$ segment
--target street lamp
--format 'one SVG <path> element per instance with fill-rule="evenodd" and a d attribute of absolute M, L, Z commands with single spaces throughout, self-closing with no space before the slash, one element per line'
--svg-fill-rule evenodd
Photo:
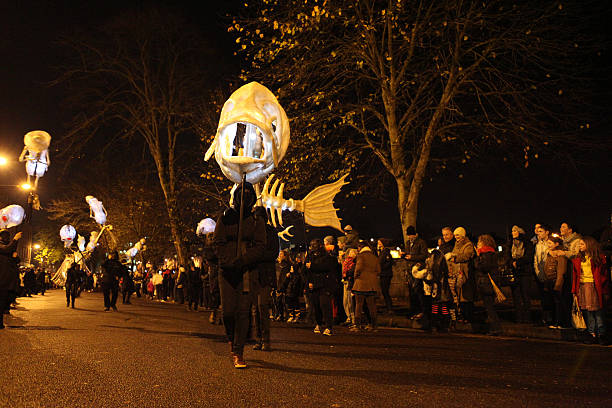
<path fill-rule="evenodd" d="M 37 250 L 41 248 L 41 245 L 39 244 L 35 244 L 34 243 L 33 248 Z"/>
<path fill-rule="evenodd" d="M 0 156 L 0 166 L 3 166 L 7 164 L 7 159 L 4 157 Z"/>
<path fill-rule="evenodd" d="M 23 190 L 27 191 L 31 190 L 32 186 L 28 183 L 27 182 L 20 185 L 20 186 Z"/>

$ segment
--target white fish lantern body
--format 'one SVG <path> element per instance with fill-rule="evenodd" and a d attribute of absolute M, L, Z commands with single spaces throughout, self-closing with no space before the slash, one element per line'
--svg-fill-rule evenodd
<path fill-rule="evenodd" d="M 83 236 L 79 235 L 78 234 L 77 243 L 78 250 L 82 252 L 85 251 L 85 239 Z"/>
<path fill-rule="evenodd" d="M 60 237 L 62 241 L 63 241 L 66 248 L 70 247 L 74 241 L 74 240 L 76 236 L 76 232 L 75 228 L 71 225 L 65 225 L 61 227 L 60 232 Z"/>
<path fill-rule="evenodd" d="M 10 205 L 5 207 L 0 210 L 0 228 L 9 228 L 17 226 L 21 224 L 25 218 L 25 211 L 21 206 L 17 205 Z"/>
<path fill-rule="evenodd" d="M 138 253 L 139 251 L 137 248 L 133 247 L 129 249 L 126 252 L 127 257 L 130 259 L 134 258 Z"/>
<path fill-rule="evenodd" d="M 205 218 L 200 221 L 197 226 L 196 230 L 196 234 L 199 236 L 205 235 L 209 233 L 214 232 L 216 227 L 216 222 L 210 218 Z"/>
<path fill-rule="evenodd" d="M 28 183 L 30 177 L 36 177 L 35 184 L 37 184 L 38 178 L 44 175 L 50 163 L 50 159 L 48 150 L 51 140 L 51 136 L 46 131 L 36 130 L 27 133 L 24 137 L 24 148 L 18 160 L 26 162 L 26 171 L 28 175 Z"/>
<path fill-rule="evenodd" d="M 205 160 L 209 159 L 213 154 L 225 176 L 235 183 L 241 183 L 242 175 L 246 173 L 246 181 L 255 184 L 264 180 L 274 169 L 283 158 L 288 148 L 290 137 L 289 121 L 285 112 L 272 92 L 264 86 L 256 82 L 251 82 L 241 87 L 233 93 L 223 106 L 215 139 L 205 155 Z"/>
<path fill-rule="evenodd" d="M 97 231 L 91 231 L 89 240 L 86 246 L 86 250 L 89 251 L 93 251 L 97 245 L 98 238 L 99 232 Z"/>
<path fill-rule="evenodd" d="M 101 224 L 99 225 L 104 225 L 106 222 L 107 213 L 101 201 L 100 201 L 93 196 L 89 195 L 85 197 L 85 200 L 88 204 L 90 208 L 90 217 L 95 219 L 96 223 Z"/>

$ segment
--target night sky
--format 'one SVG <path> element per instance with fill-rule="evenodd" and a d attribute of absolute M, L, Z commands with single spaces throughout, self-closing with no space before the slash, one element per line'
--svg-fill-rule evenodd
<path fill-rule="evenodd" d="M 440 175 L 424 186 L 421 197 L 418 229 L 427 237 L 437 234 L 443 225 L 463 226 L 473 234 L 493 232 L 502 237 L 513 224 L 520 224 L 530 233 L 534 222 L 543 222 L 557 228 L 562 221 L 572 221 L 580 232 L 591 234 L 609 223 L 612 204 L 609 125 L 595 131 L 601 134 L 602 150 L 582 158 L 577 171 L 567 171 L 568 166 L 549 161 L 536 162 L 528 169 L 520 169 L 502 162 L 492 167 L 471 166 L 456 172 Z M 227 23 L 222 17 L 240 7 L 240 2 L 230 1 L 167 2 L 139 1 L 28 1 L 7 0 L 0 2 L 0 155 L 16 160 L 23 146 L 23 135 L 29 130 L 42 129 L 56 137 L 62 134 L 67 119 L 62 110 L 62 89 L 49 88 L 46 84 L 57 76 L 56 67 L 62 63 L 62 52 L 55 43 L 58 37 L 74 28 L 97 24 L 130 8 L 141 8 L 155 2 L 171 6 L 200 27 L 204 36 L 212 39 L 222 57 L 238 69 L 240 62 L 232 56 L 234 41 L 226 32 Z M 401 234 L 395 201 L 342 199 L 338 201 L 344 221 L 370 237 L 385 236 L 398 238 Z M 10 185 L 26 178 L 23 164 L 13 162 L 0 170 L 0 206 L 24 200 L 26 196 Z M 51 151 L 52 166 L 41 183 L 39 194 L 43 204 L 53 197 L 57 184 L 62 183 Z"/>

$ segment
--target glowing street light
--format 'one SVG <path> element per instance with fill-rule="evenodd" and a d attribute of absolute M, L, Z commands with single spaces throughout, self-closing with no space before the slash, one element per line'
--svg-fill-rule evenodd
<path fill-rule="evenodd" d="M 33 248 L 37 250 L 41 248 L 41 245 L 39 244 L 35 244 L 34 243 Z"/>
<path fill-rule="evenodd" d="M 32 186 L 28 183 L 27 182 L 20 185 L 20 187 L 24 190 L 28 191 L 31 190 Z"/>
<path fill-rule="evenodd" d="M 8 162 L 6 158 L 1 156 L 0 157 L 0 166 L 3 166 L 7 164 Z"/>

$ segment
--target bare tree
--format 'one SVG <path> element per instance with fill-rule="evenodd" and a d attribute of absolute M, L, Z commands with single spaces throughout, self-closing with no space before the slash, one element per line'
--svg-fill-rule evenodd
<path fill-rule="evenodd" d="M 590 101 L 585 95 L 591 90 L 586 85 L 590 78 L 585 63 L 598 58 L 592 39 L 582 28 L 589 23 L 575 17 L 577 11 L 564 3 L 518 3 L 501 0 L 481 2 L 457 0 L 429 1 L 376 0 L 276 1 L 251 1 L 241 17 L 234 20 L 229 30 L 235 33 L 239 50 L 251 64 L 242 74 L 242 80 L 260 80 L 278 95 L 292 120 L 292 145 L 299 149 L 299 156 L 289 160 L 289 166 L 318 160 L 329 169 L 358 169 L 366 162 L 371 173 L 374 157 L 380 170 L 393 177 L 397 190 L 397 203 L 404 234 L 407 226 L 416 224 L 419 197 L 428 169 L 442 170 L 454 162 L 464 162 L 494 154 L 495 160 L 510 160 L 518 154 L 524 166 L 555 146 L 590 145 L 589 121 Z M 380 177 L 369 177 L 380 185 Z"/>
<path fill-rule="evenodd" d="M 88 34 L 76 34 L 64 40 L 74 58 L 68 64 L 63 74 L 55 83 L 67 87 L 73 103 L 79 110 L 70 128 L 70 132 L 59 142 L 66 157 L 75 156 L 82 150 L 96 148 L 101 152 L 119 143 L 123 146 L 143 145 L 154 163 L 164 200 L 167 217 L 160 217 L 158 221 L 169 225 L 174 246 L 181 263 L 186 261 L 183 230 L 181 226 L 178 201 L 181 161 L 181 153 L 193 151 L 199 139 L 193 128 L 195 106 L 199 106 L 205 87 L 207 74 L 205 61 L 209 56 L 196 32 L 186 23 L 165 10 L 152 9 L 141 13 L 124 15 L 100 28 L 91 27 Z"/>

